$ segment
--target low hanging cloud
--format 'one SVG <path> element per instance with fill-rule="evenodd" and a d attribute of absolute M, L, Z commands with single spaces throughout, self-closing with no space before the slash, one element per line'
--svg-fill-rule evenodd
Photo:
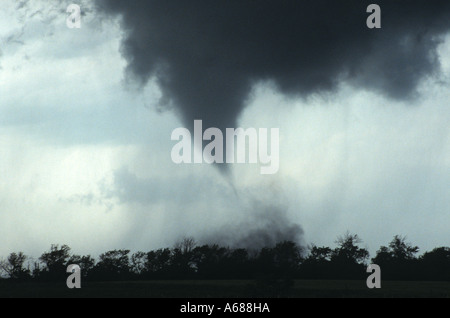
<path fill-rule="evenodd" d="M 407 99 L 413 97 L 421 80 L 439 72 L 440 64 L 436 50 L 444 34 L 450 30 L 450 2 L 446 0 L 437 0 L 432 3 L 422 0 L 404 2 L 394 1 L 377 1 L 382 10 L 382 29 L 368 29 L 366 25 L 368 1 L 353 0 L 345 1 L 313 1 L 233 0 L 221 1 L 199 0 L 166 0 L 158 1 L 136 0 L 132 2 L 121 0 L 96 0 L 97 11 L 108 16 L 120 16 L 124 34 L 121 52 L 128 62 L 127 73 L 144 86 L 150 79 L 156 79 L 163 94 L 161 103 L 175 108 L 185 125 L 191 127 L 194 119 L 202 119 L 207 127 L 215 126 L 219 128 L 234 127 L 239 116 L 251 94 L 252 87 L 261 81 L 273 83 L 278 90 L 287 96 L 306 97 L 313 93 L 333 91 L 341 81 L 397 99 Z"/>

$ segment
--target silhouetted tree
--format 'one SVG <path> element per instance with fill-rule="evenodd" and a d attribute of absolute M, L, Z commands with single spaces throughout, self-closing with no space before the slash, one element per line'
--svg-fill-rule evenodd
<path fill-rule="evenodd" d="M 179 250 L 181 253 L 182 254 L 186 255 L 190 253 L 195 247 L 196 246 L 196 242 L 194 238 L 192 237 L 185 237 L 180 241 L 174 244 L 174 250 Z"/>
<path fill-rule="evenodd" d="M 39 261 L 34 261 L 33 264 L 33 271 L 32 269 L 31 274 L 33 278 L 34 279 L 38 280 L 42 278 L 43 270 Z"/>
<path fill-rule="evenodd" d="M 329 262 L 331 259 L 332 250 L 328 247 L 318 247 L 314 245 L 313 244 L 310 248 L 310 253 L 307 259 L 316 262 Z"/>
<path fill-rule="evenodd" d="M 194 238 L 186 238 L 177 243 L 172 249 L 168 248 L 155 250 L 146 253 L 137 252 L 129 256 L 130 250 L 114 250 L 101 254 L 98 263 L 90 256 L 70 255 L 70 248 L 66 245 L 51 245 L 50 251 L 43 253 L 39 258 L 39 262 L 34 262 L 34 269 L 30 270 L 31 259 L 21 253 L 11 253 L 8 258 L 0 261 L 0 270 L 12 279 L 35 279 L 64 281 L 67 276 L 66 269 L 69 264 L 76 264 L 80 266 L 83 279 L 98 280 L 153 279 L 251 279 L 255 282 L 249 285 L 249 295 L 257 297 L 271 297 L 288 296 L 294 284 L 293 278 L 316 279 L 363 279 L 367 278 L 366 267 L 369 254 L 365 248 L 359 247 L 362 242 L 358 236 L 348 233 L 337 239 L 335 248 L 310 246 L 308 256 L 304 258 L 303 249 L 294 242 L 288 241 L 281 242 L 271 247 L 264 247 L 259 250 L 233 249 L 215 244 L 196 246 Z M 450 280 L 450 247 L 438 247 L 417 258 L 419 248 L 407 242 L 405 237 L 396 235 L 387 247 L 382 245 L 371 262 L 381 266 L 383 280 Z M 27 269 L 24 262 L 28 263 Z"/>
<path fill-rule="evenodd" d="M 219 246 L 216 244 L 209 246 L 210 245 L 205 245 L 197 247 L 192 250 L 191 261 L 191 266 L 196 272 L 198 277 L 210 279 L 217 278 L 223 278 L 229 274 L 228 269 L 226 266 L 228 257 L 228 249 Z"/>
<path fill-rule="evenodd" d="M 6 260 L 0 260 L 0 269 L 6 273 L 10 279 L 20 280 L 24 280 L 30 278 L 30 270 L 25 268 L 24 269 L 24 264 L 28 257 L 22 252 L 17 253 L 12 253 L 8 256 Z"/>
<path fill-rule="evenodd" d="M 99 261 L 94 267 L 92 271 L 94 279 L 99 280 L 122 280 L 131 278 L 130 272 L 131 273 L 128 253 L 129 254 L 130 250 L 113 250 L 102 254 L 99 257 Z"/>
<path fill-rule="evenodd" d="M 147 254 L 143 252 L 137 252 L 133 254 L 131 258 L 131 270 L 134 274 L 139 275 L 140 275 L 144 272 L 146 268 L 146 264 Z"/>
<path fill-rule="evenodd" d="M 274 247 L 265 247 L 261 249 L 255 261 L 255 265 L 256 279 L 255 284 L 249 292 L 253 297 L 287 297 L 290 293 L 294 285 L 294 279 L 299 273 L 300 265 L 303 259 L 302 254 L 302 250 L 295 242 L 289 241 L 278 242 Z"/>
<path fill-rule="evenodd" d="M 420 257 L 420 269 L 422 274 L 420 278 L 428 280 L 435 280 L 450 281 L 450 247 L 440 247 L 434 249 L 430 252 L 423 253 L 425 254 Z"/>
<path fill-rule="evenodd" d="M 406 237 L 402 237 L 398 235 L 396 235 L 389 245 L 390 250 L 392 254 L 394 260 L 401 260 L 399 261 L 408 260 L 412 260 L 416 258 L 415 254 L 417 254 L 419 250 L 419 246 L 413 246 L 409 243 L 406 242 Z"/>
<path fill-rule="evenodd" d="M 332 252 L 331 248 L 327 247 L 318 247 L 312 244 L 309 248 L 310 252 L 306 259 L 302 263 L 300 272 L 300 276 L 304 278 L 322 279 L 331 278 L 332 276 L 331 265 L 331 256 Z"/>
<path fill-rule="evenodd" d="M 193 278 L 194 268 L 191 259 L 192 255 L 192 251 L 186 251 L 185 249 L 175 248 L 171 250 L 170 265 L 170 276 L 174 278 L 182 279 Z"/>
<path fill-rule="evenodd" d="M 80 266 L 81 270 L 81 276 L 84 278 L 89 278 L 90 274 L 93 269 L 95 265 L 95 259 L 93 258 L 89 255 L 85 256 L 74 255 L 69 258 L 69 259 L 67 263 L 70 264 L 75 264 Z"/>
<path fill-rule="evenodd" d="M 302 260 L 302 250 L 295 242 L 289 241 L 285 241 L 277 244 L 272 248 L 266 247 L 261 249 L 257 259 L 258 268 L 261 273 L 266 276 L 270 276 L 280 278 L 289 277 L 293 277 L 296 273 Z"/>
<path fill-rule="evenodd" d="M 252 278 L 254 274 L 252 268 L 252 260 L 249 255 L 248 250 L 241 248 L 239 249 L 235 249 L 228 252 L 229 254 L 225 265 L 226 271 L 224 268 L 225 277 L 231 279 L 245 279 Z"/>
<path fill-rule="evenodd" d="M 372 263 L 379 265 L 379 266 L 384 268 L 386 264 L 388 267 L 389 265 L 389 264 L 393 262 L 393 256 L 389 248 L 385 246 L 381 246 L 379 250 L 376 252 L 376 256 L 373 258 L 372 259 Z"/>
<path fill-rule="evenodd" d="M 336 242 L 339 245 L 332 252 L 331 256 L 331 260 L 342 260 L 347 261 L 353 263 L 363 264 L 369 256 L 369 252 L 365 249 L 358 246 L 362 241 L 357 234 L 353 235 L 347 232 L 345 235 L 338 238 Z"/>
<path fill-rule="evenodd" d="M 146 261 L 145 266 L 147 277 L 154 278 L 168 278 L 169 274 L 169 271 L 171 263 L 171 258 L 172 252 L 168 247 L 164 249 L 159 249 L 155 251 L 151 251 L 147 253 Z"/>
<path fill-rule="evenodd" d="M 376 255 L 372 260 L 373 263 L 379 265 L 381 268 L 383 277 L 386 279 L 396 279 L 400 280 L 411 279 L 418 279 L 418 261 L 415 255 L 419 252 L 419 248 L 406 242 L 406 238 L 395 234 L 393 240 L 389 243 L 389 247 L 381 246 Z"/>
<path fill-rule="evenodd" d="M 296 275 L 300 265 L 303 260 L 302 253 L 302 248 L 298 246 L 295 242 L 289 241 L 285 241 L 277 244 L 273 249 L 274 261 L 276 269 L 279 273 L 279 276 L 292 278 Z"/>
<path fill-rule="evenodd" d="M 57 244 L 52 244 L 49 252 L 43 253 L 38 259 L 45 265 L 44 269 L 40 271 L 40 277 L 49 280 L 58 280 L 63 279 L 66 275 L 66 269 L 69 264 L 68 261 L 70 257 L 70 247 L 66 245 L 62 245 L 60 248 Z"/>
<path fill-rule="evenodd" d="M 344 236 L 338 237 L 336 243 L 339 245 L 331 252 L 331 264 L 333 276 L 337 278 L 348 279 L 361 279 L 365 274 L 365 269 L 366 261 L 369 256 L 369 252 L 365 249 L 358 246 L 363 241 L 355 234 L 353 235 L 347 232 Z"/>

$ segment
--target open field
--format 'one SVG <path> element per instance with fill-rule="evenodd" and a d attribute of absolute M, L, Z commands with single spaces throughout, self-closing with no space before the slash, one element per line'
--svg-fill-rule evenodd
<path fill-rule="evenodd" d="M 297 280 L 291 283 L 281 282 L 260 282 L 241 280 L 233 280 L 229 281 L 138 281 L 116 282 L 84 282 L 79 290 L 71 290 L 66 287 L 65 282 L 59 283 L 39 283 L 35 282 L 15 283 L 4 281 L 0 281 L 0 297 L 79 297 L 135 297 L 158 298 L 201 298 L 206 297 L 217 298 L 260 297 L 387 297 L 450 297 L 450 282 L 412 282 L 388 281 L 382 282 L 382 289 L 374 290 L 366 288 L 365 281 L 333 280 Z"/>

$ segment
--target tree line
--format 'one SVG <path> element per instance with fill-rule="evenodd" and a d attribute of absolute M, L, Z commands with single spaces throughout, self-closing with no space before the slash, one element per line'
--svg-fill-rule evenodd
<path fill-rule="evenodd" d="M 450 281 L 450 247 L 439 247 L 418 256 L 419 248 L 406 241 L 405 237 L 396 235 L 387 246 L 381 246 L 374 257 L 369 259 L 369 251 L 361 246 L 362 240 L 355 234 L 347 233 L 336 240 L 337 246 L 333 249 L 329 247 L 312 245 L 305 248 L 291 241 L 280 242 L 274 246 L 258 249 L 230 248 L 215 244 L 198 246 L 193 238 L 185 238 L 172 248 L 166 248 L 130 254 L 130 250 L 120 249 L 102 253 L 97 261 L 91 256 L 72 255 L 70 247 L 66 245 L 53 245 L 35 261 L 21 252 L 13 253 L 0 261 L 0 269 L 3 279 L 15 280 L 54 281 L 64 280 L 67 276 L 66 269 L 69 264 L 76 264 L 80 266 L 83 280 L 98 281 L 141 280 L 220 279 L 361 279 L 367 278 L 366 268 L 368 264 L 376 264 L 381 267 L 382 279 L 387 280 L 427 280 Z"/>

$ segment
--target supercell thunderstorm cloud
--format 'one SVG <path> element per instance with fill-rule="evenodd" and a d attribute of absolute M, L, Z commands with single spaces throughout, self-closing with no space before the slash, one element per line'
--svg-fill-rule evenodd
<path fill-rule="evenodd" d="M 182 237 L 193 237 L 200 243 L 217 243 L 235 247 L 258 248 L 289 239 L 305 246 L 310 243 L 331 245 L 335 237 L 348 230 L 359 235 L 372 253 L 394 235 L 403 233 L 423 250 L 448 243 L 450 221 L 450 107 L 450 2 L 446 0 L 377 1 L 171 0 L 111 0 L 46 2 L 6 0 L 0 16 L 0 233 L 5 233 L 6 245 L 0 247 L 0 257 L 19 250 L 35 256 L 54 243 L 70 245 L 76 253 L 94 255 L 117 248 L 144 250 L 169 246 Z M 192 131 L 194 120 L 203 120 L 203 128 L 280 128 L 280 163 L 278 173 L 264 176 L 252 164 L 194 165 L 178 165 L 171 161 L 171 131 L 181 126 Z M 71 3 L 81 5 L 81 29 L 68 29 L 66 6 Z M 366 26 L 368 4 L 375 3 L 381 7 L 381 29 L 371 29 Z"/>
<path fill-rule="evenodd" d="M 271 81 L 282 94 L 308 97 L 311 93 L 334 90 L 340 81 L 346 81 L 360 87 L 376 91 L 396 99 L 406 99 L 412 97 L 420 80 L 439 71 L 440 66 L 436 50 L 444 35 L 450 28 L 450 3 L 446 1 L 435 1 L 432 6 L 426 6 L 427 1 L 409 1 L 407 5 L 399 1 L 383 1 L 379 3 L 383 8 L 383 32 L 376 32 L 360 26 L 365 24 L 368 1 L 283 1 L 261 0 L 257 1 L 241 0 L 219 1 L 198 0 L 186 1 L 151 1 L 97 0 L 98 9 L 106 14 L 121 16 L 121 26 L 125 33 L 121 48 L 122 52 L 128 63 L 127 72 L 143 84 L 154 76 L 163 92 L 163 101 L 174 106 L 187 126 L 192 125 L 193 119 L 202 119 L 208 127 L 214 126 L 222 129 L 235 126 L 253 86 L 262 81 Z"/>

